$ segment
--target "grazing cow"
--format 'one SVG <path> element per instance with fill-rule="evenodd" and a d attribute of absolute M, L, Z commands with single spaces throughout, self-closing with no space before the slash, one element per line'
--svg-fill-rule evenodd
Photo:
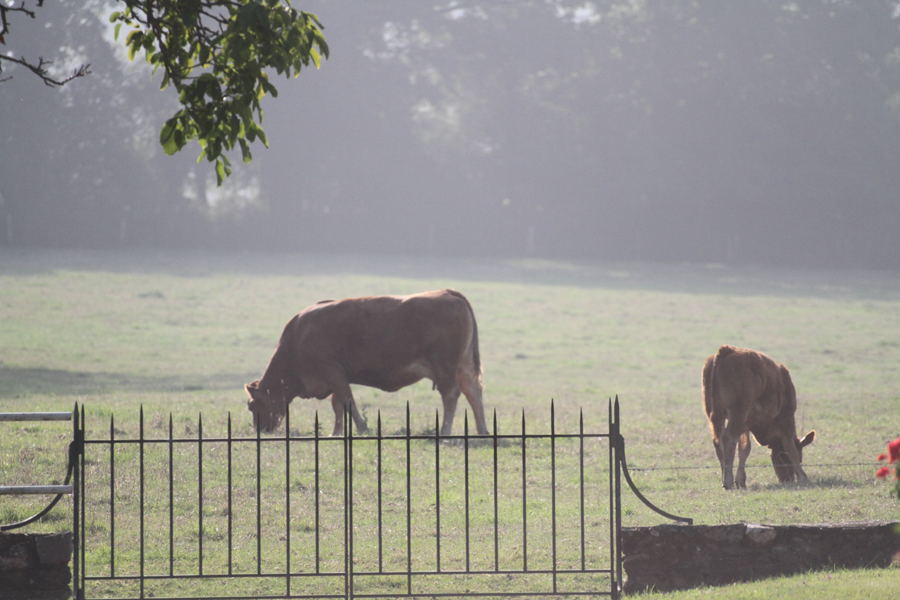
<path fill-rule="evenodd" d="M 760 444 L 768 446 L 771 452 L 771 459 L 779 482 L 809 481 L 802 468 L 802 449 L 814 440 L 815 432 L 811 431 L 802 440 L 797 438 L 795 421 L 796 393 L 788 369 L 765 354 L 751 350 L 722 345 L 716 354 L 708 357 L 703 368 L 702 383 L 704 406 L 709 421 L 716 453 L 721 466 L 724 489 L 746 488 L 745 463 L 751 449 L 750 432 Z M 736 476 L 732 473 L 736 444 L 739 448 L 739 461 Z"/>
<path fill-rule="evenodd" d="M 450 435 L 458 398 L 463 392 L 472 408 L 478 433 L 487 434 L 482 398 L 482 377 L 476 320 L 470 304 L 462 294 L 453 290 L 439 290 L 406 296 L 379 296 L 322 301 L 301 311 L 287 323 L 277 347 L 261 379 L 244 386 L 249 394 L 248 407 L 253 414 L 255 427 L 267 432 L 274 430 L 286 414 L 288 404 L 294 397 L 324 399 L 330 395 L 335 417 L 333 436 L 343 435 L 345 409 L 349 409 L 359 431 L 368 429 L 353 400 L 350 384 L 360 384 L 392 392 L 428 377 L 441 395 L 444 409 L 441 435 Z"/>

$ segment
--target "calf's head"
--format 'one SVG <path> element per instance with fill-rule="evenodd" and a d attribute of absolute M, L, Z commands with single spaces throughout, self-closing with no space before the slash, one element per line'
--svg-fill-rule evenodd
<path fill-rule="evenodd" d="M 791 482 L 795 481 L 796 469 L 784 448 L 780 439 L 776 439 L 771 441 L 768 445 L 771 451 L 771 460 L 779 483 Z M 801 439 L 795 439 L 795 444 L 801 464 L 803 447 L 812 443 L 815 438 L 815 431 L 810 431 Z"/>
<path fill-rule="evenodd" d="M 253 414 L 254 429 L 267 433 L 274 431 L 280 424 L 286 413 L 287 403 L 282 390 L 260 389 L 258 380 L 245 385 L 246 390 L 249 396 L 248 403 L 248 408 Z"/>

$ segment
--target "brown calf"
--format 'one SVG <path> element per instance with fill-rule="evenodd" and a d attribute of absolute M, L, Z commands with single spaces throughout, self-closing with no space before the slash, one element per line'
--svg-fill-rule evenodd
<path fill-rule="evenodd" d="M 802 449 L 814 440 L 815 432 L 811 431 L 802 440 L 797 438 L 795 421 L 796 393 L 788 369 L 764 354 L 751 350 L 722 345 L 716 354 L 708 357 L 703 368 L 702 385 L 705 412 L 709 420 L 714 445 L 721 468 L 724 489 L 746 488 L 745 462 L 751 450 L 750 433 L 762 445 L 768 446 L 771 452 L 771 459 L 779 482 L 798 481 L 807 482 L 808 478 L 802 468 Z M 739 449 L 739 461 L 736 476 L 732 472 L 736 445 Z"/>

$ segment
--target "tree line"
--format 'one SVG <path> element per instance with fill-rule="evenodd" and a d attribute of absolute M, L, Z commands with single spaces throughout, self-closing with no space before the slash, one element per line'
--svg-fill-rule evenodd
<path fill-rule="evenodd" d="M 176 100 L 136 62 L 129 62 L 96 7 L 64 0 L 41 15 L 70 62 L 89 56 L 92 74 L 53 92 L 22 75 L 0 84 L 0 188 L 6 245 L 208 248 L 693 261 L 794 266 L 899 267 L 900 253 L 895 233 L 900 225 L 900 23 L 897 1 L 843 2 L 816 0 L 741 3 L 677 0 L 654 2 L 543 0 L 348 3 L 335 0 L 304 0 L 301 8 L 318 16 L 331 54 L 321 67 L 279 85 L 279 96 L 261 101 L 262 121 L 269 143 L 219 187 L 214 172 L 188 153 L 165 156 L 157 137 Z M 33 56 L 43 51 L 35 36 Z"/>

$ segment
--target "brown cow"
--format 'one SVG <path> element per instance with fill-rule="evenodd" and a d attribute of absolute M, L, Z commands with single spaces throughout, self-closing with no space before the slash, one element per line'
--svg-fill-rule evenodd
<path fill-rule="evenodd" d="M 703 368 L 702 381 L 704 407 L 709 421 L 716 453 L 721 466 L 724 489 L 746 488 L 745 463 L 751 449 L 750 432 L 760 444 L 771 449 L 771 459 L 779 482 L 798 481 L 807 482 L 808 478 L 802 468 L 802 449 L 814 440 L 815 432 L 811 431 L 802 440 L 797 438 L 795 421 L 796 393 L 788 369 L 765 354 L 751 350 L 722 345 L 716 354 L 708 357 Z M 739 445 L 739 461 L 736 476 L 732 473 L 736 445 Z"/>
<path fill-rule="evenodd" d="M 335 416 L 333 436 L 343 435 L 345 406 L 349 411 L 360 431 L 368 429 L 353 400 L 350 384 L 360 384 L 392 392 L 428 377 L 441 394 L 444 410 L 441 435 L 450 435 L 458 398 L 463 392 L 472 408 L 478 433 L 487 434 L 482 398 L 482 378 L 476 321 L 470 304 L 462 294 L 453 290 L 439 290 L 407 296 L 379 296 L 322 301 L 305 309 L 292 318 L 285 327 L 278 345 L 261 379 L 245 385 L 249 396 L 248 407 L 253 413 L 255 426 L 266 432 L 274 430 L 285 416 L 288 403 L 295 397 L 324 399 L 330 395 Z"/>

